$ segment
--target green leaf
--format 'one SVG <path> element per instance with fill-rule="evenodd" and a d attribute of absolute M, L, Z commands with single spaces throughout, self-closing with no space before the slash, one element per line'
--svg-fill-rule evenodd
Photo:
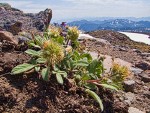
<path fill-rule="evenodd" d="M 74 65 L 77 66 L 85 67 L 89 65 L 88 60 L 87 62 L 87 58 L 84 58 L 76 62 L 74 62 Z"/>
<path fill-rule="evenodd" d="M 89 53 L 85 53 L 81 55 L 81 58 L 87 58 L 88 62 L 91 62 L 92 61 L 92 57 Z"/>
<path fill-rule="evenodd" d="M 59 70 L 59 69 L 55 64 L 54 66 L 54 72 L 60 71 Z"/>
<path fill-rule="evenodd" d="M 42 48 L 40 46 L 35 44 L 34 42 L 30 42 L 29 45 L 37 48 Z"/>
<path fill-rule="evenodd" d="M 29 61 L 30 64 L 36 65 L 37 63 L 35 59 L 36 58 L 31 58 Z"/>
<path fill-rule="evenodd" d="M 89 73 L 89 75 L 91 78 L 92 79 L 97 80 L 98 78 L 95 74 L 91 73 Z"/>
<path fill-rule="evenodd" d="M 38 72 L 40 71 L 40 67 L 35 67 L 35 71 Z"/>
<path fill-rule="evenodd" d="M 93 60 L 90 64 L 88 68 L 89 72 L 89 73 L 93 73 L 94 74 L 99 62 L 97 61 L 99 60 Z"/>
<path fill-rule="evenodd" d="M 111 85 L 105 84 L 99 84 L 105 88 L 111 89 L 117 91 L 119 90 L 115 87 Z"/>
<path fill-rule="evenodd" d="M 57 73 L 56 76 L 56 78 L 59 84 L 63 85 L 63 79 L 60 73 Z"/>
<path fill-rule="evenodd" d="M 78 75 L 74 74 L 74 78 L 78 80 L 81 80 L 81 76 L 77 74 Z"/>
<path fill-rule="evenodd" d="M 51 73 L 56 74 L 64 75 L 63 76 L 65 79 L 67 77 L 67 73 L 64 71 L 63 71 L 57 70 L 59 71 L 54 71 Z"/>
<path fill-rule="evenodd" d="M 94 92 L 88 89 L 86 89 L 85 92 L 87 93 L 98 102 L 101 110 L 102 112 L 104 108 L 103 105 L 102 101 L 98 95 Z"/>
<path fill-rule="evenodd" d="M 91 78 L 88 74 L 85 74 L 81 76 L 81 79 L 85 81 L 88 80 L 92 79 Z"/>
<path fill-rule="evenodd" d="M 46 63 L 46 59 L 42 58 L 39 58 L 35 61 L 38 63 L 42 64 Z"/>
<path fill-rule="evenodd" d="M 102 62 L 95 59 L 96 60 L 94 60 L 89 64 L 88 69 L 89 73 L 91 73 L 98 77 L 100 77 L 100 76 L 103 71 L 103 66 Z"/>
<path fill-rule="evenodd" d="M 67 77 L 67 73 L 64 71 L 59 70 L 59 69 L 55 64 L 54 69 L 55 70 L 51 73 L 56 74 L 64 75 L 62 76 L 66 78 Z"/>
<path fill-rule="evenodd" d="M 37 51 L 30 49 L 26 50 L 25 53 L 26 53 L 33 56 L 40 56 L 41 52 L 39 51 Z"/>
<path fill-rule="evenodd" d="M 64 38 L 60 36 L 56 38 L 52 38 L 53 40 L 61 44 L 63 44 L 64 40 Z"/>
<path fill-rule="evenodd" d="M 84 84 L 84 87 L 88 88 L 86 89 L 97 90 L 98 89 L 96 85 L 91 83 L 86 83 L 88 84 Z"/>
<path fill-rule="evenodd" d="M 80 59 L 80 55 L 79 52 L 75 51 L 74 50 L 73 57 L 75 60 L 79 60 Z"/>
<path fill-rule="evenodd" d="M 42 70 L 41 74 L 43 79 L 46 81 L 50 80 L 49 79 L 49 68 L 46 68 L 42 69 Z"/>
<path fill-rule="evenodd" d="M 13 68 L 11 72 L 13 73 L 11 74 L 19 74 L 30 70 L 36 66 L 37 65 L 34 65 L 25 63 L 20 65 L 19 65 Z"/>
<path fill-rule="evenodd" d="M 39 36 L 35 36 L 35 39 L 36 45 L 41 46 L 42 46 L 45 39 L 46 38 L 42 38 Z"/>
<path fill-rule="evenodd" d="M 59 74 L 63 75 L 64 79 L 65 78 L 67 77 L 67 73 L 64 71 L 58 71 Z"/>

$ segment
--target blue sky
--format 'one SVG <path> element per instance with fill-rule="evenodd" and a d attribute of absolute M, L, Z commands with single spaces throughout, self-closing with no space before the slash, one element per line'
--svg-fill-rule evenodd
<path fill-rule="evenodd" d="M 150 0 L 0 0 L 0 2 L 3 2 L 11 4 L 12 6 L 20 9 L 24 11 L 25 12 L 36 13 L 47 8 L 51 8 L 53 11 L 53 20 L 56 19 L 56 20 L 63 19 L 77 18 L 88 17 L 143 17 L 150 16 Z"/>

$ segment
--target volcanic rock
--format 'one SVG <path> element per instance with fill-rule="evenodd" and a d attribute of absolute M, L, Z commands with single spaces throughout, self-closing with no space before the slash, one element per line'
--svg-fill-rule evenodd
<path fill-rule="evenodd" d="M 21 31 L 22 27 L 22 22 L 18 22 L 17 20 L 17 22 L 13 24 L 9 23 L 11 24 L 5 24 L 5 26 L 6 30 L 10 32 L 14 35 L 16 35 Z"/>
<path fill-rule="evenodd" d="M 19 10 L 11 7 L 9 4 L 2 4 L 1 2 L 0 7 L 0 28 L 1 30 L 5 30 L 9 31 L 15 35 L 17 34 L 21 31 L 43 31 L 45 27 L 46 28 L 47 28 L 51 20 L 52 16 L 52 11 L 51 9 L 47 9 L 44 11 L 42 11 L 36 14 L 31 14 L 33 13 L 26 14 Z"/>
<path fill-rule="evenodd" d="M 144 61 L 140 61 L 142 62 L 138 62 L 138 63 L 134 65 L 137 67 L 143 70 L 150 70 L 150 63 Z"/>
<path fill-rule="evenodd" d="M 143 82 L 150 82 L 150 73 L 148 73 L 144 72 L 140 74 L 140 76 Z"/>
<path fill-rule="evenodd" d="M 132 67 L 129 69 L 135 74 L 133 75 L 138 75 L 142 73 L 143 71 L 143 70 L 138 68 Z"/>
<path fill-rule="evenodd" d="M 126 92 L 133 92 L 135 87 L 135 81 L 133 80 L 126 80 L 128 81 L 124 81 L 124 88 Z"/>

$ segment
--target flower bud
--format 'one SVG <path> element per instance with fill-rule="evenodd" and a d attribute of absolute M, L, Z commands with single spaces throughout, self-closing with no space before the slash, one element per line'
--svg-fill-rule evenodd
<path fill-rule="evenodd" d="M 67 46 L 69 47 L 65 48 L 65 51 L 68 53 L 72 52 L 72 47 L 71 46 Z"/>

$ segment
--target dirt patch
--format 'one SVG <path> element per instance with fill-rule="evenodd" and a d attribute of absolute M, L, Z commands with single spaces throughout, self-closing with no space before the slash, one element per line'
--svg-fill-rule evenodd
<path fill-rule="evenodd" d="M 0 75 L 1 74 L 7 73 L 11 71 L 13 67 L 24 62 L 26 62 L 29 57 L 29 56 L 26 55 L 26 54 L 19 52 L 4 52 L 6 53 L 2 52 L 0 54 L 0 67 L 2 71 L 0 71 Z"/>
<path fill-rule="evenodd" d="M 28 75 L 28 77 L 22 76 L 8 75 L 4 77 L 0 77 L 0 91 L 1 89 L 0 98 L 0 103 L 1 101 L 0 108 L 0 112 L 8 112 L 12 113 L 25 112 L 29 113 L 32 112 L 41 112 L 46 113 L 44 112 L 51 113 L 91 113 L 89 112 L 96 113 L 100 113 L 100 110 L 98 105 L 94 100 L 89 98 L 84 92 L 81 88 L 73 87 L 68 87 L 68 83 L 66 79 L 64 86 L 62 86 L 58 85 L 53 76 L 50 81 L 51 82 L 45 82 L 42 80 L 38 78 L 37 74 L 32 74 L 34 75 Z M 113 105 L 112 94 L 111 92 L 106 90 L 107 91 L 100 90 L 99 94 L 103 100 L 105 108 L 105 112 L 103 113 L 113 113 Z"/>

